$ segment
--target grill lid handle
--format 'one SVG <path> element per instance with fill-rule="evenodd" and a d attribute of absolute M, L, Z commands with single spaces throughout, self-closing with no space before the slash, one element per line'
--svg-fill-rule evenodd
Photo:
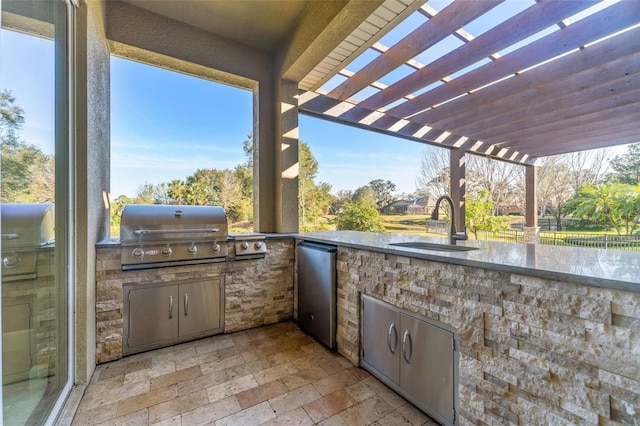
<path fill-rule="evenodd" d="M 137 235 L 161 234 L 174 233 L 194 233 L 211 232 L 216 233 L 214 232 L 219 232 L 219 228 L 201 228 L 199 229 L 159 229 L 155 230 L 149 229 L 143 229 L 132 231 Z"/>

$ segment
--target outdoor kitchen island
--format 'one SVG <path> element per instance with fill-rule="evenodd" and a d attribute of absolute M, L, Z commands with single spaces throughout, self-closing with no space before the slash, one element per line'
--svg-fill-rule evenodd
<path fill-rule="evenodd" d="M 361 295 L 367 295 L 406 311 L 414 313 L 454 330 L 459 358 L 456 400 L 456 423 L 465 424 L 638 424 L 640 417 L 640 260 L 637 253 L 505 243 L 467 241 L 463 245 L 478 246 L 478 250 L 454 252 L 430 251 L 390 245 L 411 242 L 443 243 L 439 239 L 401 235 L 341 231 L 337 232 L 299 234 L 298 239 L 337 245 L 337 350 L 355 365 L 360 364 Z"/>
<path fill-rule="evenodd" d="M 122 358 L 122 285 L 128 283 L 147 283 L 153 280 L 180 281 L 222 275 L 225 279 L 225 333 L 295 318 L 295 243 L 304 240 L 337 245 L 337 351 L 355 365 L 360 365 L 361 295 L 366 295 L 442 325 L 455 333 L 458 358 L 454 405 L 456 424 L 636 424 L 640 414 L 640 264 L 636 253 L 504 243 L 466 241 L 463 245 L 480 247 L 466 252 L 425 251 L 390 244 L 415 242 L 443 244 L 443 240 L 416 236 L 340 231 L 291 235 L 267 234 L 267 259 L 234 262 L 234 247 L 229 241 L 230 262 L 162 268 L 150 271 L 121 271 L 120 244 L 116 239 L 100 242 L 97 247 L 97 364 Z"/>

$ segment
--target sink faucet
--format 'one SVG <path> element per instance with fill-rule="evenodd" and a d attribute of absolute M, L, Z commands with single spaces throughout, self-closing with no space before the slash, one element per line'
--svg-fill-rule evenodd
<path fill-rule="evenodd" d="M 456 232 L 455 221 L 455 212 L 453 200 L 447 195 L 443 195 L 437 199 L 433 212 L 432 211 L 431 219 L 436 220 L 438 219 L 438 215 L 440 204 L 442 200 L 446 200 L 449 204 L 451 213 L 449 229 L 448 236 L 449 244 L 455 245 L 457 240 L 467 240 L 467 236 L 465 232 Z"/>

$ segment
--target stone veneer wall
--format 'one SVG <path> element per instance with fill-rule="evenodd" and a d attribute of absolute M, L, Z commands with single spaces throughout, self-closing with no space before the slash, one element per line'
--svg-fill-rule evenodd
<path fill-rule="evenodd" d="M 123 285 L 135 283 L 172 282 L 203 278 L 221 275 L 225 277 L 225 333 L 237 331 L 290 319 L 293 315 L 293 303 L 294 247 L 292 239 L 267 239 L 268 252 L 265 259 L 249 260 L 234 262 L 234 251 L 232 243 L 228 243 L 230 262 L 153 269 L 122 272 L 120 262 L 120 247 L 97 248 L 96 281 L 96 363 L 102 363 L 122 358 L 123 314 Z"/>
<path fill-rule="evenodd" d="M 359 293 L 365 293 L 407 310 L 444 323 L 456 329 L 460 339 L 459 396 L 458 416 L 460 424 L 640 424 L 640 294 L 549 280 L 503 272 L 448 264 L 340 247 L 338 253 L 338 350 L 353 363 L 359 364 Z"/>
<path fill-rule="evenodd" d="M 31 324 L 30 329 L 23 331 L 29 333 L 30 339 L 30 354 L 32 365 L 28 377 L 41 378 L 56 374 L 57 352 L 58 340 L 57 328 L 60 312 L 64 311 L 60 304 L 66 303 L 66 299 L 61 301 L 55 283 L 55 259 L 53 246 L 37 250 L 37 277 L 12 281 L 8 280 L 2 283 L 2 300 L 3 306 L 9 306 L 29 304 L 29 308 L 32 312 L 31 317 L 36 322 Z M 11 349 L 3 346 L 3 351 Z M 25 380 L 19 375 L 15 375 L 21 377 L 15 380 Z"/>

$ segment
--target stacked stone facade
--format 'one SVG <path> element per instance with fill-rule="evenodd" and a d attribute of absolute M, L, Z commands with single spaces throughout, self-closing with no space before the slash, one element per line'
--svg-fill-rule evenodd
<path fill-rule="evenodd" d="M 37 250 L 37 266 L 36 277 L 11 281 L 10 277 L 2 282 L 2 294 L 3 306 L 6 310 L 10 306 L 28 305 L 27 311 L 31 312 L 30 317 L 26 322 L 30 325 L 28 329 L 17 331 L 28 335 L 29 345 L 19 350 L 15 348 L 3 347 L 3 351 L 12 351 L 12 355 L 5 355 L 8 359 L 17 353 L 21 353 L 31 358 L 31 366 L 30 371 L 9 375 L 3 378 L 7 382 L 22 380 L 26 378 L 40 378 L 55 375 L 60 337 L 57 332 L 59 321 L 64 321 L 64 307 L 66 303 L 66 294 L 60 292 L 56 286 L 55 271 L 56 265 L 53 247 L 48 247 Z"/>
<path fill-rule="evenodd" d="M 638 424 L 640 417 L 640 293 L 628 292 L 537 278 L 510 273 L 441 263 L 349 248 L 340 247 L 338 253 L 338 350 L 354 364 L 359 363 L 360 294 L 364 293 L 404 309 L 441 322 L 455 329 L 460 341 L 460 356 L 457 412 L 460 424 Z"/>
<path fill-rule="evenodd" d="M 205 279 L 209 277 L 223 276 L 225 283 L 225 334 L 285 320 L 293 318 L 293 289 L 294 247 L 292 239 L 267 239 L 268 252 L 265 259 L 246 260 L 235 262 L 233 244 L 228 243 L 230 257 L 228 262 L 151 269 L 138 271 L 122 271 L 120 261 L 121 251 L 118 245 L 97 249 L 96 282 L 96 360 L 98 364 L 122 358 L 123 336 L 123 286 L 127 284 L 166 283 Z"/>

